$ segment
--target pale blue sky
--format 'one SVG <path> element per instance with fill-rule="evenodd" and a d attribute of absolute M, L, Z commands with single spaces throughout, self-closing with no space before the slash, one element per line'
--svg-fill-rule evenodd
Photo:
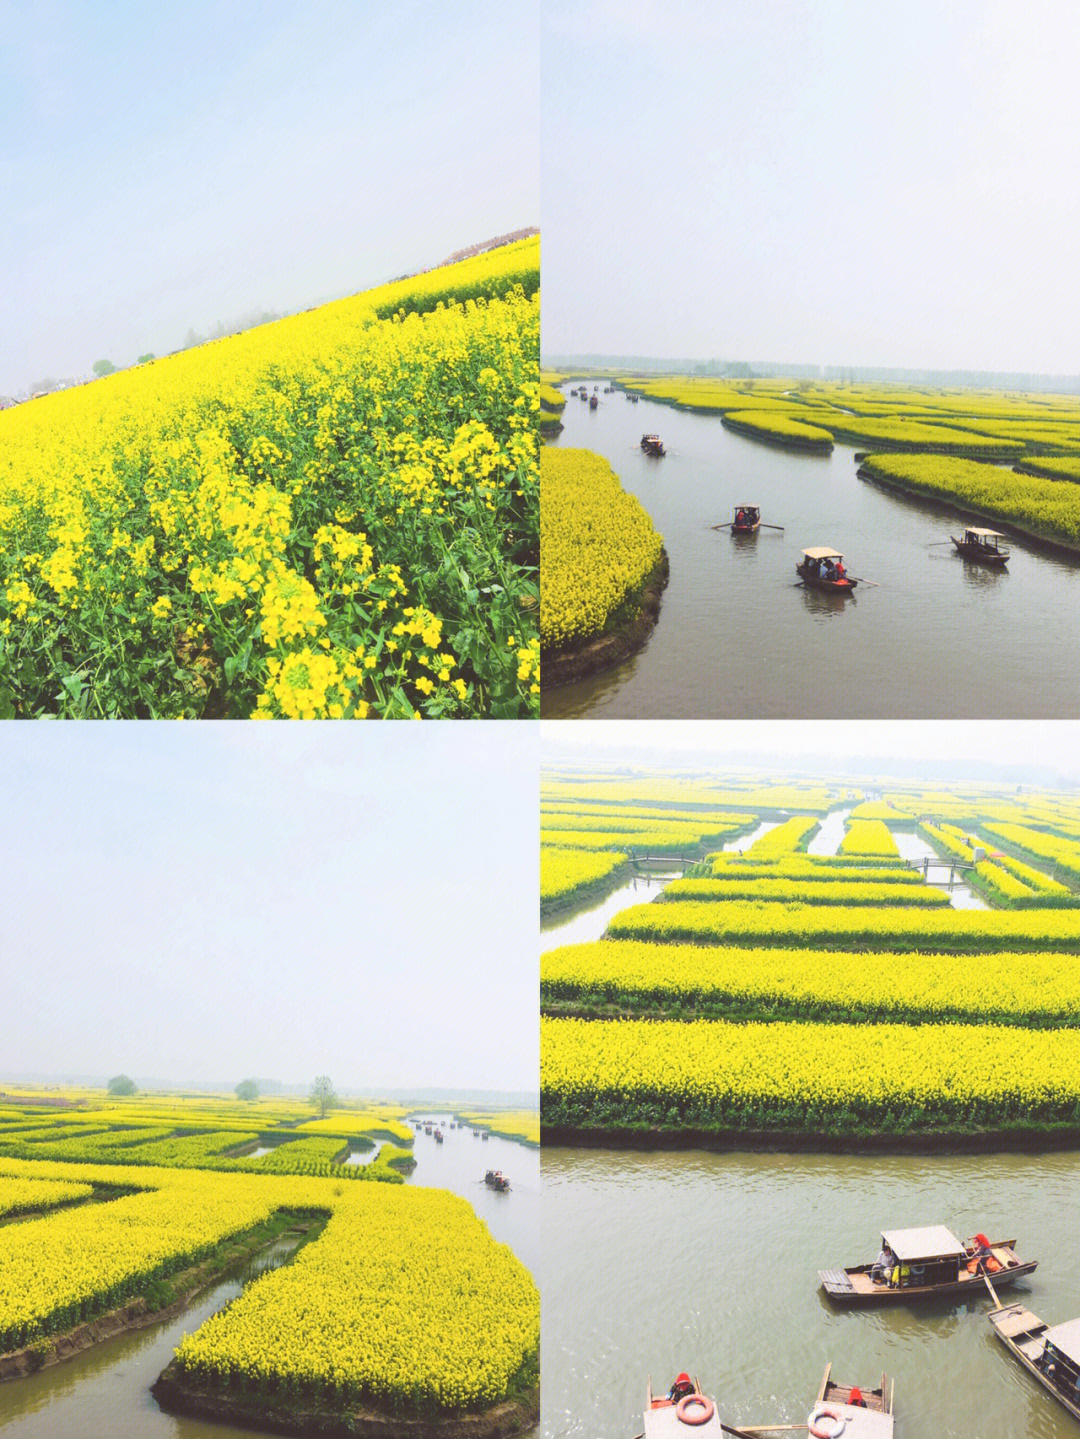
<path fill-rule="evenodd" d="M 326 1072 L 341 1086 L 536 1090 L 538 1081 L 537 864 L 537 729 L 530 724 L 459 722 L 363 726 L 115 723 L 2 727 L 0 751 L 0 975 L 0 1071 L 211 1081 L 257 1076 L 304 1084 Z"/>
<path fill-rule="evenodd" d="M 0 0 L 0 393 L 15 391 L 43 377 L 86 373 L 99 357 L 127 364 L 145 350 L 161 354 L 180 345 L 189 327 L 201 332 L 253 310 L 302 308 L 436 263 L 457 248 L 539 221 L 536 27 L 528 0 L 469 0 L 451 7 L 430 0 L 170 0 L 150 5 L 125 0 Z"/>
<path fill-rule="evenodd" d="M 1080 8 L 1053 0 L 907 0 L 891 5 L 834 0 L 551 0 L 537 10 L 543 30 L 542 118 L 545 354 L 589 352 L 813 363 L 1080 373 L 1080 270 L 1075 249 L 1080 217 Z"/>

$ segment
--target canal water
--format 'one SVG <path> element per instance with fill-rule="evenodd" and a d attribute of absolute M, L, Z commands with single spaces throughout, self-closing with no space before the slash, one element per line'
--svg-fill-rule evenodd
<path fill-rule="evenodd" d="M 238 1435 L 255 1432 L 163 1413 L 148 1389 L 169 1362 L 181 1338 L 239 1295 L 245 1283 L 265 1269 L 284 1262 L 298 1240 L 286 1236 L 244 1268 L 204 1293 L 189 1309 L 175 1319 L 109 1340 L 71 1359 L 23 1379 L 0 1384 L 0 1431 L 5 1439 L 175 1439 L 238 1439 Z M 421 1133 L 413 1148 L 419 1164 L 405 1182 L 450 1190 L 468 1199 L 498 1241 L 508 1244 L 536 1277 L 540 1270 L 540 1150 L 493 1136 L 486 1142 L 472 1138 L 468 1130 L 447 1131 L 443 1146 Z M 482 1176 L 487 1168 L 500 1169 L 511 1180 L 511 1192 L 501 1195 L 485 1187 Z"/>
<path fill-rule="evenodd" d="M 601 396 L 596 412 L 568 397 L 557 445 L 589 447 L 605 457 L 663 534 L 671 569 L 659 622 L 645 649 L 611 671 L 542 694 L 542 715 L 553 718 L 1062 717 L 1080 714 L 1080 562 L 1014 539 L 1007 573 L 966 563 L 941 544 L 958 527 L 957 515 L 941 504 L 913 501 L 856 478 L 855 447 L 839 444 L 828 458 L 789 452 L 733 434 L 714 417 L 642 400 L 637 406 L 615 393 Z M 798 587 L 794 567 L 803 546 L 837 545 L 851 573 L 878 582 L 883 588 L 861 587 L 848 599 Z M 731 519 L 735 503 L 760 504 L 763 521 L 786 527 L 739 539 L 709 526 Z M 643 432 L 659 432 L 669 452 L 658 460 L 643 455 L 638 443 Z"/>
<path fill-rule="evenodd" d="M 963 1239 L 978 1231 L 1018 1240 L 1018 1252 L 1041 1262 L 1035 1275 L 1002 1294 L 1022 1299 L 1042 1318 L 1054 1324 L 1080 1315 L 1080 1250 L 1072 1224 L 1080 1201 L 1080 1154 L 906 1157 L 573 1150 L 544 1147 L 542 1435 L 547 1439 L 630 1439 L 640 1433 L 647 1374 L 661 1390 L 684 1368 L 718 1401 L 724 1423 L 805 1423 L 827 1361 L 840 1381 L 873 1384 L 883 1370 L 895 1378 L 898 1439 L 1074 1439 L 1077 1423 L 1025 1373 L 990 1331 L 986 1290 L 962 1304 L 896 1305 L 876 1311 L 836 1311 L 818 1290 L 817 1270 L 874 1259 L 882 1229 L 944 1222 Z"/>

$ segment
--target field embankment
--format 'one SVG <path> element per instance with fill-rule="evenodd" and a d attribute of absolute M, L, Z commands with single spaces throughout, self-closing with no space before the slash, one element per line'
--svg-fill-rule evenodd
<path fill-rule="evenodd" d="M 667 562 L 662 540 L 639 501 L 625 491 L 606 461 L 586 449 L 545 448 L 542 453 L 540 641 L 547 685 L 565 683 L 618 664 L 645 644 L 658 618 L 662 593 L 667 581 Z"/>

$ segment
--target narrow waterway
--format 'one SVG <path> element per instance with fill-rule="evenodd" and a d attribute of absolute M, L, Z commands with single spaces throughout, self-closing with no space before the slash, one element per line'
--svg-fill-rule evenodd
<path fill-rule="evenodd" d="M 1070 717 L 1080 713 L 1080 562 L 1015 539 L 1007 573 L 961 561 L 947 542 L 959 523 L 955 512 L 936 502 L 913 501 L 856 478 L 855 446 L 838 444 L 829 457 L 792 453 L 733 434 L 714 416 L 686 412 L 645 400 L 634 406 L 619 392 L 600 396 L 597 411 L 568 397 L 559 445 L 591 448 L 608 459 L 626 489 L 639 498 L 663 536 L 671 567 L 659 623 L 644 650 L 609 672 L 542 694 L 542 714 L 554 718 L 890 717 Z M 798 586 L 794 567 L 803 546 L 837 545 L 852 574 L 878 582 L 846 599 Z M 764 522 L 785 526 L 739 539 L 709 526 L 730 520 L 736 503 L 757 503 Z M 638 446 L 642 432 L 659 432 L 669 450 L 663 459 L 648 458 Z"/>
<path fill-rule="evenodd" d="M 148 1389 L 169 1362 L 180 1339 L 238 1296 L 247 1281 L 285 1261 L 299 1239 L 287 1235 L 236 1273 L 212 1287 L 179 1317 L 108 1341 L 27 1378 L 0 1384 L 0 1429 L 5 1439 L 174 1439 L 237 1439 L 238 1434 L 255 1432 L 163 1413 Z M 492 1135 L 487 1141 L 473 1138 L 470 1131 L 445 1128 L 452 1116 L 430 1111 L 444 1123 L 444 1145 L 421 1133 L 414 1144 L 417 1167 L 405 1180 L 409 1184 L 448 1189 L 467 1199 L 498 1241 L 509 1245 L 535 1276 L 540 1268 L 540 1150 Z M 500 1169 L 511 1180 L 511 1191 L 501 1195 L 483 1184 L 486 1169 Z M 353 1152 L 356 1162 L 371 1162 L 381 1143 L 372 1152 Z"/>
<path fill-rule="evenodd" d="M 43 1369 L 38 1374 L 0 1384 L 0 1428 L 7 1439 L 111 1439 L 236 1439 L 236 1431 L 230 1427 L 164 1414 L 148 1391 L 172 1357 L 181 1339 L 238 1296 L 246 1284 L 263 1272 L 283 1264 L 299 1243 L 299 1235 L 286 1235 L 227 1278 L 212 1286 L 178 1317 L 110 1339 L 62 1363 Z"/>
<path fill-rule="evenodd" d="M 1080 1197 L 1080 1156 L 878 1157 L 572 1150 L 544 1147 L 542 1433 L 545 1439 L 628 1439 L 640 1434 L 647 1374 L 663 1389 L 682 1368 L 697 1376 L 728 1424 L 805 1423 L 827 1361 L 840 1381 L 873 1384 L 883 1370 L 895 1378 L 898 1439 L 1075 1439 L 1077 1422 L 1021 1369 L 990 1331 L 986 1291 L 961 1304 L 897 1305 L 870 1311 L 836 1311 L 818 1290 L 817 1270 L 873 1259 L 882 1229 L 944 1222 L 963 1239 L 978 1231 L 1017 1240 L 1020 1255 L 1040 1260 L 1038 1272 L 1002 1295 L 1020 1298 L 1052 1324 L 1080 1316 L 1080 1251 L 1070 1239 Z"/>

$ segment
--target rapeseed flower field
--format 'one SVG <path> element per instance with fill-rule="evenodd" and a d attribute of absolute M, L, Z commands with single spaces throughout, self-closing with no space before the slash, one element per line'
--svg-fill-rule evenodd
<path fill-rule="evenodd" d="M 541 514 L 541 641 L 546 650 L 589 638 L 612 626 L 626 607 L 632 607 L 648 577 L 660 562 L 663 542 L 639 501 L 624 490 L 605 459 L 587 450 L 544 447 L 541 456 L 543 499 Z"/>
<path fill-rule="evenodd" d="M 0 415 L 0 717 L 515 718 L 539 712 L 538 238 L 8 409 Z"/>
<path fill-rule="evenodd" d="M 746 848 L 709 854 L 649 902 L 630 905 L 613 915 L 601 940 L 555 947 L 541 958 L 543 1122 L 559 1131 L 747 1132 L 914 1135 L 929 1130 L 1054 1128 L 1069 1141 L 1080 1131 L 1080 988 L 1071 960 L 1080 940 L 1080 806 L 1068 795 L 1008 792 L 1000 787 L 896 790 L 853 807 L 838 854 L 808 854 L 804 849 L 819 825 L 809 785 L 785 796 L 791 815 Z M 586 779 L 576 784 L 579 816 L 616 816 L 633 804 L 713 804 L 720 788 L 711 779 Z M 938 852 L 963 863 L 966 882 L 990 901 L 990 908 L 958 908 L 901 855 L 890 827 L 918 831 Z M 544 780 L 541 793 L 566 824 L 574 818 L 575 784 L 562 776 Z M 832 794 L 832 811 L 859 796 Z M 769 792 L 748 780 L 744 795 Z"/>
<path fill-rule="evenodd" d="M 539 1335 L 539 1296 L 531 1278 L 509 1249 L 495 1242 L 466 1201 L 440 1190 L 400 1189 L 287 1176 L 259 1177 L 147 1168 L 138 1171 L 140 1192 L 7 1225 L 0 1233 L 0 1352 L 46 1338 L 144 1292 L 149 1283 L 177 1273 L 279 1212 L 329 1217 L 324 1232 L 289 1264 L 251 1283 L 241 1298 L 182 1341 L 176 1357 L 182 1370 L 193 1377 L 244 1393 L 271 1393 L 283 1401 L 311 1399 L 350 1404 L 371 1400 L 396 1408 L 449 1411 L 483 1407 L 505 1396 L 514 1378 L 536 1352 Z M 131 1169 L 0 1159 L 0 1182 L 132 1184 Z"/>

